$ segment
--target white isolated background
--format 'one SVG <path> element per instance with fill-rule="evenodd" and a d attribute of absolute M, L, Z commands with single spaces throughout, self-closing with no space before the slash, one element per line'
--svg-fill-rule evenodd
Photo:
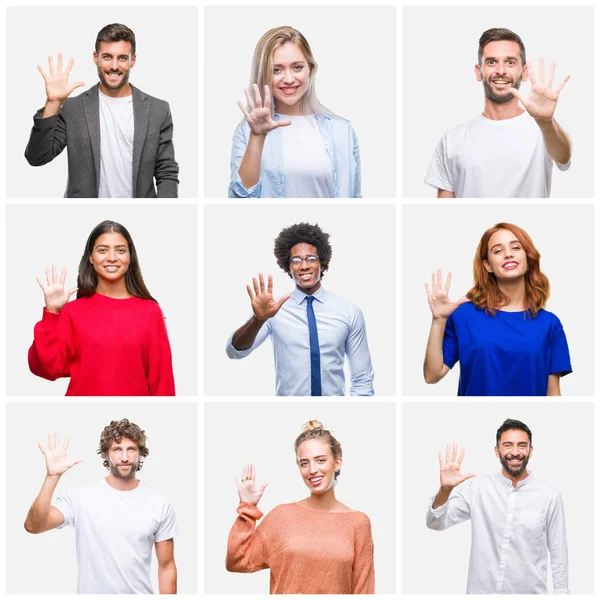
<path fill-rule="evenodd" d="M 70 594 L 76 592 L 77 570 L 74 528 L 70 527 L 37 535 L 28 534 L 23 526 L 28 510 L 38 493 L 46 474 L 44 457 L 36 445 L 39 441 L 47 449 L 47 432 L 59 431 L 61 442 L 67 432 L 71 438 L 68 455 L 74 458 L 82 458 L 83 462 L 71 468 L 61 479 L 53 497 L 75 488 L 95 483 L 105 477 L 107 472 L 97 451 L 102 430 L 113 420 L 127 418 L 145 430 L 150 453 L 137 477 L 164 495 L 174 508 L 180 532 L 175 539 L 175 558 L 178 569 L 178 593 L 197 594 L 198 541 L 197 537 L 198 523 L 198 413 L 196 403 L 78 402 L 55 403 L 8 403 L 6 411 L 6 454 L 5 458 L 6 494 L 7 592 L 14 594 Z M 151 580 L 154 590 L 158 594 L 157 563 L 153 549 Z"/>
<path fill-rule="evenodd" d="M 256 481 L 269 483 L 259 504 L 260 509 L 265 515 L 278 505 L 298 501 L 309 496 L 310 492 L 303 482 L 295 461 L 294 442 L 303 424 L 312 419 L 319 420 L 343 446 L 343 465 L 336 489 L 336 498 L 352 509 L 366 513 L 371 520 L 374 545 L 375 587 L 377 594 L 393 594 L 395 590 L 396 568 L 396 460 L 396 407 L 394 403 L 363 402 L 278 403 L 205 403 L 205 451 L 204 542 L 205 546 L 204 577 L 205 582 L 204 593 L 251 594 L 267 594 L 269 589 L 269 571 L 265 570 L 252 574 L 229 573 L 224 568 L 229 530 L 237 517 L 236 511 L 239 501 L 234 476 L 239 476 L 245 462 L 256 464 Z"/>
<path fill-rule="evenodd" d="M 465 473 L 473 472 L 480 476 L 500 471 L 501 466 L 494 453 L 496 431 L 507 418 L 522 420 L 531 430 L 534 450 L 528 468 L 538 480 L 554 487 L 562 493 L 566 517 L 569 563 L 569 585 L 572 594 L 592 594 L 594 573 L 594 518 L 593 403 L 553 402 L 522 402 L 504 403 L 405 403 L 403 407 L 402 445 L 403 497 L 403 590 L 403 594 L 464 594 L 466 589 L 471 539 L 471 523 L 465 522 L 442 532 L 428 530 L 425 520 L 428 504 L 439 488 L 439 451 L 445 452 L 446 444 L 455 442 L 466 451 L 461 471 Z M 551 593 L 551 569 L 548 562 L 549 588 Z M 415 460 L 416 448 L 419 460 Z"/>
<path fill-rule="evenodd" d="M 63 197 L 67 181 L 67 148 L 50 163 L 39 167 L 30 167 L 24 156 L 35 112 L 44 105 L 46 97 L 43 78 L 36 68 L 38 64 L 48 73 L 48 54 L 53 56 L 55 66 L 58 52 L 62 52 L 65 66 L 71 56 L 75 60 L 69 82 L 83 81 L 85 86 L 75 89 L 72 98 L 99 82 L 93 55 L 97 34 L 105 25 L 116 22 L 125 24 L 135 32 L 137 60 L 130 74 L 130 83 L 150 95 L 169 102 L 174 124 L 175 156 L 180 168 L 179 197 L 194 197 L 198 195 L 197 167 L 198 163 L 198 7 L 148 6 L 57 6 L 45 7 L 8 7 L 6 40 L 7 56 L 7 197 Z"/>
<path fill-rule="evenodd" d="M 550 279 L 550 298 L 545 308 L 558 316 L 564 328 L 568 342 L 573 373 L 561 378 L 562 395 L 592 395 L 594 390 L 594 268 L 594 214 L 592 205 L 452 204 L 438 205 L 404 205 L 403 210 L 403 394 L 408 395 L 457 395 L 460 368 L 458 363 L 438 384 L 429 385 L 424 382 L 422 368 L 431 322 L 431 314 L 425 290 L 425 283 L 431 286 L 431 276 L 438 268 L 442 270 L 444 284 L 448 272 L 452 272 L 450 297 L 453 301 L 464 295 L 473 286 L 472 269 L 474 255 L 483 233 L 498 222 L 515 223 L 529 234 L 541 255 L 541 270 Z"/>
<path fill-rule="evenodd" d="M 172 352 L 176 395 L 196 395 L 198 355 L 197 328 L 197 243 L 198 236 L 197 207 L 190 205 L 133 205 L 109 204 L 7 205 L 6 278 L 8 294 L 6 298 L 7 316 L 6 328 L 7 342 L 7 395 L 12 396 L 60 396 L 66 393 L 68 378 L 61 378 L 53 382 L 37 377 L 29 371 L 27 357 L 33 338 L 33 326 L 41 319 L 44 302 L 43 293 L 36 281 L 36 276 L 45 282 L 45 268 L 55 263 L 59 274 L 62 266 L 67 268 L 66 289 L 76 287 L 78 266 L 89 234 L 97 224 L 107 219 L 119 222 L 127 228 L 134 242 L 145 283 L 160 306 L 165 317 Z"/>
<path fill-rule="evenodd" d="M 252 314 L 250 300 L 245 286 L 261 273 L 273 275 L 273 292 L 276 299 L 295 288 L 293 280 L 278 267 L 273 252 L 273 242 L 283 228 L 302 222 L 317 223 L 330 237 L 333 252 L 329 268 L 322 280 L 324 288 L 351 301 L 361 309 L 365 319 L 368 342 L 375 376 L 374 387 L 376 395 L 395 395 L 396 360 L 395 343 L 396 318 L 395 205 L 338 205 L 332 204 L 274 205 L 238 205 L 206 205 L 204 214 L 205 282 L 204 294 L 205 394 L 209 396 L 262 396 L 275 394 L 275 373 L 272 343 L 269 338 L 250 355 L 240 360 L 230 360 L 224 351 L 230 335 L 247 321 Z M 346 362 L 345 369 L 347 394 L 350 387 L 350 373 Z"/>
<path fill-rule="evenodd" d="M 351 122 L 359 140 L 362 171 L 362 197 L 394 197 L 396 193 L 396 11 L 395 7 L 335 6 L 280 6 L 226 7 L 206 7 L 204 13 L 205 64 L 204 69 L 204 110 L 205 178 L 204 193 L 206 197 L 226 197 L 230 178 L 230 159 L 233 134 L 243 116 L 236 101 L 246 102 L 243 89 L 249 86 L 253 50 L 261 36 L 271 28 L 288 25 L 300 31 L 307 39 L 317 63 L 316 89 L 319 100 L 330 110 Z"/>
<path fill-rule="evenodd" d="M 594 105 L 593 6 L 495 6 L 408 6 L 403 8 L 402 44 L 403 48 L 402 80 L 407 83 L 403 97 L 403 191 L 403 197 L 435 198 L 438 191 L 423 182 L 430 161 L 437 144 L 447 130 L 474 118 L 482 112 L 484 101 L 483 85 L 475 80 L 474 67 L 477 62 L 478 40 L 484 31 L 493 27 L 506 27 L 516 32 L 523 40 L 527 55 L 538 75 L 538 58 L 544 56 L 547 74 L 552 61 L 556 62 L 555 87 L 570 73 L 571 78 L 559 97 L 555 117 L 573 139 L 573 155 L 571 168 L 563 173 L 554 168 L 551 193 L 554 198 L 589 197 L 593 195 L 594 153 L 593 143 Z M 521 91 L 529 94 L 531 87 L 529 81 L 521 85 Z M 501 164 L 489 166 L 501 169 Z"/>

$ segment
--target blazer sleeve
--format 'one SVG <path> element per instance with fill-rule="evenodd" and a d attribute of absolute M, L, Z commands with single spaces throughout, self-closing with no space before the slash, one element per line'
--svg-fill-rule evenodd
<path fill-rule="evenodd" d="M 153 313 L 149 332 L 150 338 L 149 342 L 147 379 L 149 392 L 150 396 L 175 396 L 175 389 L 171 349 L 164 316 L 160 307 L 156 304 L 156 309 Z"/>
<path fill-rule="evenodd" d="M 29 164 L 33 166 L 40 166 L 50 162 L 63 151 L 67 143 L 65 115 L 64 103 L 59 112 L 56 114 L 46 118 L 41 117 L 43 109 L 38 110 L 33 119 L 33 126 L 30 135 L 29 141 L 25 150 L 25 156 Z"/>
<path fill-rule="evenodd" d="M 173 121 L 168 103 L 167 102 L 165 115 L 161 124 L 159 142 L 154 173 L 157 189 L 157 197 L 162 198 L 178 198 L 178 182 L 179 166 L 175 159 L 175 154 L 173 140 Z"/>
<path fill-rule="evenodd" d="M 268 560 L 267 544 L 263 538 L 261 528 L 257 528 L 256 523 L 264 515 L 256 506 L 241 501 L 237 509 L 238 516 L 229 533 L 227 550 L 226 567 L 227 571 L 247 573 L 258 571 L 269 567 Z"/>
<path fill-rule="evenodd" d="M 374 559 L 374 547 L 372 537 L 371 524 L 369 519 L 365 514 L 365 520 L 357 529 L 355 536 L 355 555 L 352 574 L 352 594 L 375 594 Z"/>
<path fill-rule="evenodd" d="M 42 319 L 34 326 L 34 340 L 29 350 L 28 357 L 29 366 L 32 373 L 40 377 L 53 381 L 61 377 L 70 377 L 70 367 L 75 358 L 75 353 L 72 324 L 70 317 L 63 311 L 58 315 L 48 311 L 44 307 Z"/>

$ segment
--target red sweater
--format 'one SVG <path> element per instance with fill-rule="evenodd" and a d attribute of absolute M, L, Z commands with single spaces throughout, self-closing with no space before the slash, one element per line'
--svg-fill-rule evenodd
<path fill-rule="evenodd" d="M 257 528 L 255 523 L 264 515 L 256 506 L 241 502 L 237 508 L 238 516 L 229 534 L 226 567 L 229 571 L 247 573 L 269 568 L 271 572 L 270 581 L 270 593 L 275 594 L 374 594 L 373 546 L 370 521 L 367 515 L 359 511 L 343 512 L 324 512 L 312 510 L 295 503 L 279 505 L 270 512 Z"/>
<path fill-rule="evenodd" d="M 163 314 L 158 304 L 151 300 L 137 298 L 115 299 L 96 293 L 92 297 L 81 298 L 66 304 L 58 315 L 44 309 L 42 320 L 34 326 L 34 340 L 28 355 L 30 370 L 36 375 L 52 381 L 60 377 L 71 377 L 67 392 L 67 396 L 171 396 L 175 394 L 171 352 Z"/>

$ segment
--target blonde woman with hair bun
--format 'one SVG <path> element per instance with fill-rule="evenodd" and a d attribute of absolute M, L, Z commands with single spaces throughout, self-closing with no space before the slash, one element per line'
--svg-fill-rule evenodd
<path fill-rule="evenodd" d="M 360 157 L 357 137 L 350 123 L 327 109 L 318 100 L 315 89 L 317 65 L 307 40 L 300 32 L 288 25 L 268 30 L 261 38 L 255 48 L 249 89 L 245 89 L 246 105 L 237 102 L 245 118 L 234 133 L 231 160 L 231 173 L 229 197 L 246 198 L 273 197 L 283 198 L 294 197 L 361 197 Z"/>
<path fill-rule="evenodd" d="M 239 499 L 238 516 L 229 534 L 226 567 L 228 571 L 248 573 L 270 568 L 270 594 L 374 594 L 373 545 L 370 520 L 366 514 L 351 509 L 336 498 L 335 489 L 342 466 L 342 448 L 331 432 L 315 419 L 302 425 L 302 432 L 295 440 L 296 461 L 303 481 L 310 491 L 310 495 L 303 500 L 277 506 L 257 525 L 263 514 L 257 506 L 268 483 L 257 485 L 255 465 L 251 464 L 244 466 L 240 480 L 236 477 Z"/>

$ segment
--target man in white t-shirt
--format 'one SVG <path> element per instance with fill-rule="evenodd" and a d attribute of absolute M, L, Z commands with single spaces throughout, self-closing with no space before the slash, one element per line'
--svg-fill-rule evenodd
<path fill-rule="evenodd" d="M 425 183 L 437 188 L 439 198 L 470 197 L 550 197 L 553 163 L 562 171 L 570 168 L 571 142 L 567 134 L 554 118 L 559 95 L 570 77 L 565 77 L 558 87 L 553 88 L 555 63 L 551 65 L 546 78 L 544 59 L 540 57 L 538 76 L 526 59 L 525 47 L 520 37 L 508 29 L 494 28 L 484 32 L 479 41 L 478 64 L 474 65 L 476 79 L 482 82 L 485 96 L 483 113 L 471 121 L 448 130 L 438 144 L 425 177 Z M 520 85 L 530 79 L 531 89 L 529 96 L 519 91 Z"/>
<path fill-rule="evenodd" d="M 93 55 L 100 83 L 76 97 L 67 97 L 77 88 L 83 86 L 82 82 L 69 83 L 69 76 L 74 62 L 72 57 L 63 72 L 63 54 L 58 55 L 56 69 L 53 59 L 49 57 L 49 74 L 37 65 L 44 79 L 47 99 L 44 107 L 36 113 L 25 155 L 31 166 L 40 166 L 52 161 L 66 146 L 68 155 L 68 179 L 65 197 L 101 197 L 120 198 L 177 197 L 179 168 L 175 159 L 173 141 L 173 124 L 168 103 L 144 93 L 129 83 L 130 71 L 136 64 L 136 45 L 134 32 L 124 25 L 116 23 L 105 26 L 98 34 Z"/>
<path fill-rule="evenodd" d="M 47 473 L 41 489 L 29 511 L 24 526 L 29 533 L 40 533 L 69 525 L 75 528 L 78 575 L 77 592 L 81 594 L 153 594 L 150 579 L 152 545 L 157 554 L 159 589 L 160 594 L 177 593 L 177 570 L 174 558 L 174 536 L 179 533 L 173 507 L 161 494 L 137 479 L 136 475 L 149 451 L 146 445 L 146 434 L 136 424 L 124 419 L 111 422 L 102 432 L 98 451 L 109 471 L 106 478 L 97 483 L 71 490 L 52 500 L 53 493 L 62 475 L 81 460 L 73 460 L 67 456 L 69 436 L 60 445 L 58 433 L 49 434 L 47 451 L 37 443 L 45 457 Z"/>

